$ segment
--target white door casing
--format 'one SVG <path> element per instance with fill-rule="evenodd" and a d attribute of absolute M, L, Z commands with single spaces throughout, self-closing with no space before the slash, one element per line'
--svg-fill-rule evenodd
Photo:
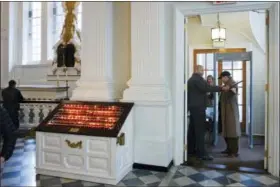
<path fill-rule="evenodd" d="M 188 115 L 187 98 L 187 88 L 188 72 L 189 70 L 187 54 L 185 54 L 184 57 L 184 84 L 185 88 L 184 93 L 184 128 L 184 161 L 187 161 L 188 150 L 187 149 L 187 141 L 188 123 Z M 186 49 L 187 48 L 186 44 L 188 43 L 187 38 L 188 40 L 187 33 L 187 24 L 188 20 L 186 17 L 184 20 L 184 38 L 185 44 L 184 48 Z M 189 51 L 185 50 L 183 51 L 186 53 Z"/>
<path fill-rule="evenodd" d="M 280 156 L 279 153 L 279 94 L 279 2 L 275 2 L 277 3 L 273 3 L 269 10 L 269 27 L 270 31 L 269 36 L 269 56 L 268 73 L 269 71 L 268 80 L 269 86 L 268 91 L 269 95 L 268 100 L 268 125 L 267 123 L 268 129 L 268 146 L 269 144 L 268 151 L 268 171 L 273 175 L 279 177 L 280 164 L 279 161 Z"/>
<path fill-rule="evenodd" d="M 182 163 L 184 159 L 183 157 L 184 147 L 184 120 L 182 117 L 184 109 L 184 105 L 182 105 L 184 97 L 184 72 L 181 71 L 184 69 L 184 58 L 188 59 L 188 54 L 184 53 L 184 45 L 188 46 L 188 44 L 184 44 L 184 17 L 195 15 L 208 14 L 222 12 L 233 12 L 254 10 L 261 9 L 268 9 L 270 13 L 270 31 L 269 42 L 270 46 L 269 57 L 269 85 L 270 83 L 269 92 L 268 110 L 271 112 L 268 115 L 269 122 L 268 127 L 269 141 L 268 139 L 269 146 L 268 155 L 268 172 L 275 176 L 279 176 L 279 119 L 278 115 L 279 111 L 279 82 L 278 84 L 279 76 L 279 26 L 279 2 L 237 2 L 236 4 L 215 6 L 210 2 L 179 2 L 173 4 L 174 8 L 174 44 L 174 62 L 173 74 L 174 76 L 173 81 L 175 93 L 173 96 L 174 104 L 174 121 L 175 125 L 174 136 L 174 156 L 175 164 L 178 165 Z"/>
<path fill-rule="evenodd" d="M 267 88 L 269 76 L 268 66 L 269 58 L 269 39 L 269 27 L 266 19 L 266 52 L 266 56 L 265 71 L 267 72 L 265 80 L 265 143 L 264 147 L 265 151 L 264 164 L 264 169 L 267 169 L 268 167 L 268 151 L 267 153 L 268 147 L 268 111 L 268 90 Z M 269 18 L 269 13 L 267 10 L 266 14 L 266 18 Z"/>

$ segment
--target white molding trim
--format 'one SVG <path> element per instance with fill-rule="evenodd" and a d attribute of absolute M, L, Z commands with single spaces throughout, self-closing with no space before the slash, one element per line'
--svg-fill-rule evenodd
<path fill-rule="evenodd" d="M 269 10 L 269 19 L 270 17 L 269 24 L 269 59 L 268 70 L 269 74 L 268 79 L 269 86 L 268 95 L 268 126 L 267 124 L 268 132 L 268 171 L 273 175 L 279 177 L 279 172 L 280 168 L 279 157 L 280 159 L 279 151 L 280 147 L 279 142 L 279 2 L 273 3 L 270 9 Z"/>
<path fill-rule="evenodd" d="M 279 16 L 279 3 L 275 2 L 239 2 L 232 5 L 222 5 L 216 6 L 211 4 L 211 2 L 195 2 L 200 6 L 190 6 L 190 4 L 194 2 L 180 2 L 178 3 L 174 3 L 174 37 L 174 59 L 173 84 L 176 88 L 172 88 L 175 92 L 173 96 L 174 104 L 174 122 L 175 126 L 174 133 L 174 147 L 175 145 L 174 154 L 175 165 L 183 164 L 184 158 L 183 159 L 184 152 L 183 138 L 184 124 L 183 114 L 184 108 L 183 103 L 184 95 L 183 97 L 184 89 L 184 72 L 181 71 L 184 69 L 184 57 L 188 58 L 188 53 L 184 53 L 184 17 L 187 16 L 204 14 L 222 12 L 227 12 L 248 11 L 258 9 L 269 9 L 274 17 L 270 25 L 273 25 L 270 32 L 272 36 L 269 39 L 270 44 L 273 44 L 274 49 L 271 49 L 270 54 L 270 61 L 269 65 L 270 77 L 269 79 L 270 85 L 269 111 L 271 111 L 269 115 L 269 143 L 270 147 L 269 151 L 268 172 L 275 176 L 279 176 L 279 113 L 279 86 L 277 80 L 279 80 L 279 64 L 274 62 L 279 62 L 279 28 L 277 28 L 279 20 L 275 18 Z"/>
<path fill-rule="evenodd" d="M 150 100 L 144 101 L 140 101 L 130 100 L 124 99 L 126 100 L 120 100 L 120 102 L 131 102 L 135 103 L 135 105 L 147 106 L 147 107 L 151 106 L 149 107 L 165 107 L 171 105 L 171 101 L 170 100 L 168 101 L 148 101 Z"/>
<path fill-rule="evenodd" d="M 222 5 L 212 5 L 211 2 L 203 2 L 204 4 L 206 3 L 209 5 L 204 5 L 203 7 L 199 8 L 195 8 L 188 5 L 188 3 L 184 3 L 180 2 L 181 3 L 174 3 L 175 6 L 174 6 L 182 15 L 186 16 L 190 16 L 204 14 L 222 13 L 225 12 L 233 12 L 248 11 L 260 9 L 270 9 L 273 3 L 274 2 L 239 2 L 235 4 L 226 5 L 228 4 Z"/>
<path fill-rule="evenodd" d="M 51 67 L 51 64 L 24 64 L 26 65 L 20 64 L 22 65 L 15 65 L 14 68 L 30 68 L 45 67 Z"/>

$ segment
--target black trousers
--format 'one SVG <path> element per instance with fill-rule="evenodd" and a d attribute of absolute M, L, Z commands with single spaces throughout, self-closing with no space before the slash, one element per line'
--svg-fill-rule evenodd
<path fill-rule="evenodd" d="M 188 149 L 188 154 L 194 154 L 198 157 L 208 156 L 207 155 L 205 147 L 205 138 L 206 126 L 205 128 L 206 113 L 205 108 L 201 107 L 191 107 L 193 108 L 189 108 L 190 114 L 190 121 L 188 131 L 188 135 L 187 140 L 188 138 L 188 145 L 187 143 Z"/>
<path fill-rule="evenodd" d="M 224 138 L 227 146 L 226 151 L 230 154 L 237 154 L 239 150 L 239 139 L 238 137 L 234 138 L 228 138 L 226 137 Z"/>
<path fill-rule="evenodd" d="M 218 133 L 222 133 L 222 123 L 221 110 L 221 104 L 219 101 L 218 110 Z"/>
<path fill-rule="evenodd" d="M 18 110 L 14 109 L 8 109 L 7 111 L 16 129 L 18 129 L 20 125 L 19 120 L 19 114 Z"/>

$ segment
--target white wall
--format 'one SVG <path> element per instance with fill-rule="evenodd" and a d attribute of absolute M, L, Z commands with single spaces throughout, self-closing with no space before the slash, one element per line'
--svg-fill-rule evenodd
<path fill-rule="evenodd" d="M 266 52 L 266 26 L 265 28 L 266 22 L 266 14 L 265 12 L 263 13 L 254 12 L 250 11 L 249 14 L 249 19 L 251 27 L 251 29 L 253 33 L 255 39 L 259 45 L 259 47 L 264 51 L 262 52 Z"/>
<path fill-rule="evenodd" d="M 48 71 L 51 67 L 51 65 L 49 64 L 42 64 L 38 65 L 18 65 L 14 66 L 13 71 L 10 77 L 15 80 L 20 84 L 23 85 L 30 84 L 37 85 L 35 84 L 46 85 L 54 85 L 57 83 L 53 82 L 48 82 L 47 79 L 47 75 Z"/>
<path fill-rule="evenodd" d="M 265 97 L 264 93 L 265 77 L 265 70 L 266 56 L 261 49 L 257 46 L 251 43 L 249 39 L 240 33 L 235 32 L 234 29 L 227 28 L 227 37 L 226 48 L 246 48 L 247 51 L 252 51 L 253 53 L 253 99 L 253 116 L 254 134 L 259 135 L 264 135 L 264 131 L 265 117 L 264 113 L 265 111 Z M 188 32 L 189 48 L 187 49 L 189 54 L 189 75 L 191 75 L 193 70 L 193 50 L 196 49 L 202 49 L 200 48 L 210 49 L 212 48 L 211 33 L 211 28 L 201 26 L 200 22 L 198 18 L 190 18 L 187 26 Z M 249 98 L 247 98 L 247 108 L 249 105 Z M 248 94 L 250 89 L 247 89 Z M 249 83 L 249 79 L 247 79 L 248 84 Z"/>
<path fill-rule="evenodd" d="M 265 116 L 265 89 L 264 85 L 266 82 L 266 75 L 267 77 L 266 70 L 267 57 L 266 55 L 267 51 L 266 20 L 266 13 L 262 11 L 263 12 L 255 12 L 249 11 L 249 19 L 251 27 L 252 32 L 257 45 L 252 45 L 252 50 L 259 52 L 253 53 L 253 91 L 254 89 L 253 98 L 253 113 L 255 114 L 253 120 L 254 127 L 253 131 L 255 134 L 262 135 L 264 134 Z M 257 59 L 257 64 L 254 63 Z"/>
<path fill-rule="evenodd" d="M 5 84 L 7 82 L 9 74 L 9 2 L 1 2 L 1 86 Z"/>
<path fill-rule="evenodd" d="M 267 74 L 266 73 L 266 66 L 265 64 L 267 63 L 266 59 L 266 55 L 261 52 L 260 49 L 253 45 L 252 47 L 253 55 L 252 72 L 253 70 L 253 94 L 252 98 L 253 106 L 253 130 L 254 134 L 259 135 L 264 135 L 265 133 L 265 86 L 266 82 L 265 82 Z"/>

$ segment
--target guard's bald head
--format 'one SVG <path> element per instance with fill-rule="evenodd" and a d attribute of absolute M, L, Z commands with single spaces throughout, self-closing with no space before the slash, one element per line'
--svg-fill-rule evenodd
<path fill-rule="evenodd" d="M 203 75 L 204 71 L 204 67 L 201 65 L 196 65 L 195 70 L 195 72 L 201 75 Z"/>

